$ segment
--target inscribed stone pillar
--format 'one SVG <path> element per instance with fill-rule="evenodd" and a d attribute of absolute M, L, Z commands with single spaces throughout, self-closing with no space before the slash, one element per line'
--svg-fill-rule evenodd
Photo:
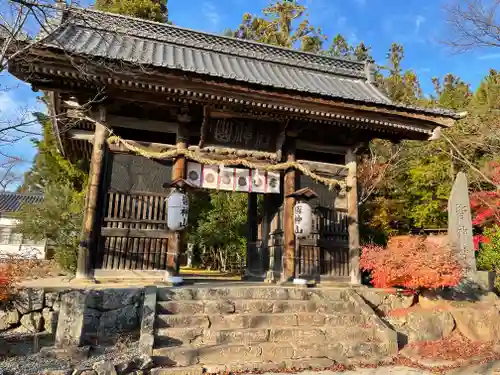
<path fill-rule="evenodd" d="M 464 172 L 459 172 L 454 183 L 448 202 L 448 233 L 450 244 L 457 257 L 458 260 L 463 268 L 465 278 L 471 280 L 475 279 L 476 267 L 475 252 L 473 242 L 473 236 L 472 221 L 467 178 Z"/>
<path fill-rule="evenodd" d="M 106 118 L 106 112 L 105 107 L 101 107 L 99 111 L 99 120 L 95 125 L 95 132 L 94 136 L 93 149 L 91 157 L 88 193 L 86 199 L 86 206 L 81 239 L 81 243 L 78 254 L 76 279 L 88 279 L 92 272 L 91 267 L 92 251 L 95 251 L 97 247 L 97 235 L 95 232 L 98 224 L 100 211 L 98 205 L 100 199 L 101 189 L 101 184 L 103 177 L 103 171 L 105 162 L 106 146 L 106 140 L 108 132 L 105 126 Z"/>
<path fill-rule="evenodd" d="M 283 250 L 284 254 L 283 259 L 283 268 L 282 281 L 288 281 L 294 277 L 295 265 L 295 242 L 293 214 L 295 203 L 295 198 L 286 196 L 294 193 L 296 189 L 296 173 L 295 169 L 291 168 L 285 172 L 284 181 L 284 221 L 283 225 L 284 229 L 284 246 Z M 287 139 L 286 156 L 286 162 L 292 162 L 296 161 L 296 154 L 295 139 Z"/>
<path fill-rule="evenodd" d="M 55 338 L 55 346 L 58 348 L 65 348 L 76 347 L 82 345 L 86 316 L 86 305 L 87 295 L 82 291 L 78 290 L 63 294 L 61 301 Z"/>

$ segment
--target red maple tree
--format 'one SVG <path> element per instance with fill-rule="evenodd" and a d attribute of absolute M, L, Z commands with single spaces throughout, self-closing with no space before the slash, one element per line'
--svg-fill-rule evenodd
<path fill-rule="evenodd" d="M 428 241 L 422 236 L 403 236 L 391 238 L 386 248 L 372 245 L 363 248 L 360 265 L 363 270 L 371 272 L 372 284 L 378 288 L 402 287 L 417 291 L 423 289 L 433 289 L 456 286 L 460 281 L 462 276 L 462 269 L 454 257 L 452 251 L 448 246 Z"/>
<path fill-rule="evenodd" d="M 500 224 L 500 190 L 494 190 L 490 191 L 479 191 L 471 194 L 470 204 L 474 215 L 472 223 L 474 225 L 481 228 L 490 227 L 496 224 Z M 500 162 L 488 162 L 486 174 L 497 187 L 500 186 Z M 480 243 L 486 243 L 490 240 L 483 235 L 479 234 L 474 237 L 474 245 L 477 251 Z"/>

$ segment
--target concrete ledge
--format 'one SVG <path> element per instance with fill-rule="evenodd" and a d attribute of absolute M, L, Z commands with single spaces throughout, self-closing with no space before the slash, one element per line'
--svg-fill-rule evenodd
<path fill-rule="evenodd" d="M 157 290 L 156 286 L 149 286 L 145 288 L 145 289 L 141 324 L 139 346 L 142 353 L 150 356 L 153 354 L 154 340 L 154 326 L 156 315 L 156 310 Z"/>

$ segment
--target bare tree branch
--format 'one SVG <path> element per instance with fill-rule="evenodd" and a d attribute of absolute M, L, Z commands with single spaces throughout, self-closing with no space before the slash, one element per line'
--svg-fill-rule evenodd
<path fill-rule="evenodd" d="M 453 2 L 444 7 L 447 14 L 447 23 L 449 27 L 449 38 L 444 43 L 450 46 L 456 51 L 461 52 L 478 48 L 483 48 L 500 47 L 500 0 L 450 0 Z"/>

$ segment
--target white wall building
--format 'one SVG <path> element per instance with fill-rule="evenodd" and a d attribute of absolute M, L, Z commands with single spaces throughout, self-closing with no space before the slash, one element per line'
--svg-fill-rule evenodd
<path fill-rule="evenodd" d="M 43 195 L 33 194 L 25 194 L 6 192 L 0 192 L 0 257 L 5 256 L 35 257 L 38 259 L 45 259 L 46 255 L 46 240 L 38 242 L 23 238 L 22 234 L 14 232 L 17 224 L 16 220 L 12 218 L 12 214 L 19 211 L 21 208 L 22 204 L 34 204 L 43 201 Z"/>

